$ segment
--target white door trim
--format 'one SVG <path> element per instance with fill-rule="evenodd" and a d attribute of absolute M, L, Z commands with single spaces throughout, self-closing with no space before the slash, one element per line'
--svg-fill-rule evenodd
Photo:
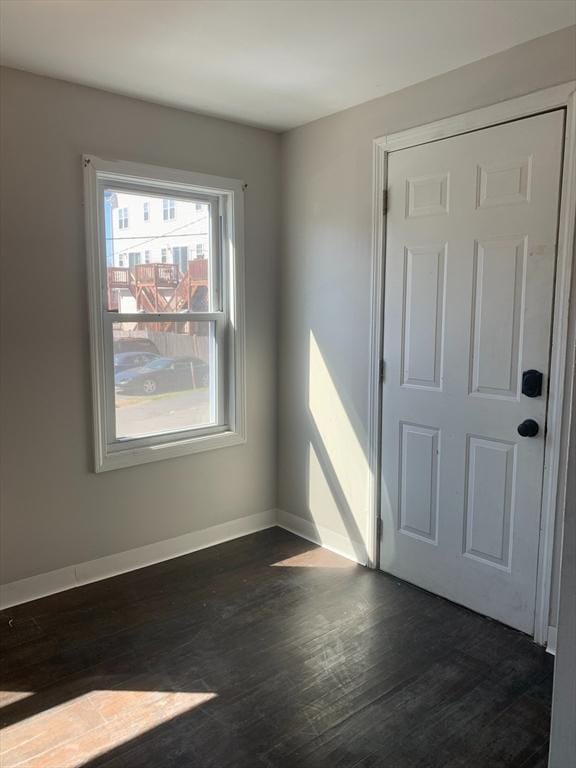
<path fill-rule="evenodd" d="M 388 154 L 394 151 L 481 129 L 560 108 L 566 111 L 563 170 L 558 235 L 547 430 L 546 438 L 534 638 L 539 644 L 545 644 L 547 639 L 550 608 L 553 553 L 556 519 L 563 524 L 567 470 L 568 420 L 566 406 L 570 404 L 576 351 L 568 345 L 570 291 L 574 257 L 576 194 L 576 80 L 491 106 L 375 139 L 373 145 L 373 206 L 369 407 L 370 411 L 369 448 L 371 474 L 370 505 L 366 538 L 370 567 L 377 568 L 379 553 L 381 407 L 381 373 L 385 364 L 382 358 L 384 307 L 383 303 L 386 230 L 385 199 Z"/>

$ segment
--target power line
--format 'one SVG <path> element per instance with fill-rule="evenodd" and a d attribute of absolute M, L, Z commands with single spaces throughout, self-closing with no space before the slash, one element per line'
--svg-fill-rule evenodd
<path fill-rule="evenodd" d="M 165 238 L 166 237 L 191 237 L 203 235 L 207 235 L 207 232 L 196 232 L 192 233 L 186 233 L 171 235 L 169 234 L 152 236 L 152 240 Z M 130 237 L 118 237 L 106 238 L 106 240 L 114 242 L 118 240 L 131 240 L 138 239 L 134 236 Z M 149 241 L 145 241 L 141 244 L 144 244 Z"/>
<path fill-rule="evenodd" d="M 117 255 L 124 253 L 136 247 L 140 247 L 150 242 L 167 237 L 180 230 L 193 225 L 207 219 L 207 215 L 205 214 L 196 219 L 192 220 L 161 235 L 153 236 L 139 243 L 134 244 L 130 247 L 117 252 Z M 111 240 L 112 242 L 117 239 L 136 239 L 127 237 L 119 238 L 107 238 L 107 240 Z M 188 233 L 184 235 L 175 235 L 178 236 L 192 236 L 197 233 Z M 206 232 L 201 234 L 207 234 Z"/>

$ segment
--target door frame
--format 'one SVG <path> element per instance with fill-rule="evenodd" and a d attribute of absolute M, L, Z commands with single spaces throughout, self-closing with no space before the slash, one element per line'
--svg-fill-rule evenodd
<path fill-rule="evenodd" d="M 388 183 L 387 168 L 389 153 L 559 109 L 565 110 L 565 123 L 556 269 L 552 326 L 547 429 L 545 440 L 543 485 L 535 611 L 534 640 L 541 645 L 547 644 L 553 568 L 555 542 L 561 547 L 565 501 L 570 418 L 569 409 L 574 382 L 575 351 L 573 342 L 569 344 L 570 328 L 576 308 L 570 306 L 570 291 L 573 272 L 576 198 L 576 80 L 487 107 L 376 138 L 373 142 L 373 208 L 371 282 L 371 336 L 370 340 L 369 433 L 370 495 L 366 543 L 371 568 L 378 568 L 381 532 L 380 497 L 381 481 L 382 387 L 386 368 L 383 353 L 384 285 L 386 250 L 386 192 Z"/>

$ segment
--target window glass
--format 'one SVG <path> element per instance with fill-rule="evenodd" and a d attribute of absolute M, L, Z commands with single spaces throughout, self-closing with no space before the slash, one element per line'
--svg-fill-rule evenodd
<path fill-rule="evenodd" d="M 176 218 L 176 205 L 174 200 L 170 199 L 163 199 L 163 220 L 172 220 Z"/>
<path fill-rule="evenodd" d="M 176 323 L 123 323 L 113 325 L 113 341 L 115 351 L 121 349 L 126 355 L 115 354 L 114 388 L 115 392 L 115 423 L 117 438 L 124 439 L 182 431 L 216 424 L 216 404 L 211 383 L 214 366 L 214 324 L 210 322 Z M 131 361 L 128 353 L 131 348 L 137 353 L 144 343 L 148 348 L 146 361 L 137 355 Z"/>
<path fill-rule="evenodd" d="M 129 220 L 128 219 L 128 208 L 119 208 L 118 213 L 117 220 L 119 229 L 127 229 Z"/>
<path fill-rule="evenodd" d="M 214 224 L 211 205 L 183 198 L 177 202 L 181 213 L 177 223 L 162 216 L 163 212 L 176 204 L 175 200 L 127 191 L 107 189 L 104 194 L 107 202 L 105 210 L 113 211 L 117 207 L 118 215 L 109 217 L 106 245 L 108 307 L 123 312 L 157 312 L 210 311 L 214 305 L 212 277 L 214 270 L 212 248 Z M 150 213 L 150 224 L 129 212 L 142 210 L 145 205 Z"/>
<path fill-rule="evenodd" d="M 244 314 L 242 276 L 242 244 L 243 186 L 241 181 L 86 156 L 83 160 L 87 206 L 86 228 L 90 295 L 90 322 L 95 425 L 95 471 L 109 470 L 245 442 Z"/>

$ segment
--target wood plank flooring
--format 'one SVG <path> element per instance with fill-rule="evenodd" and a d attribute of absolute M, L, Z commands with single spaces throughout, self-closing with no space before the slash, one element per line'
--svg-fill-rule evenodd
<path fill-rule="evenodd" d="M 386 575 L 368 570 L 276 528 L 183 557 L 1 612 L 2 658 L 0 694 L 0 767 L 7 768 L 279 768 L 542 768 L 546 767 L 553 659 L 525 636 Z"/>

